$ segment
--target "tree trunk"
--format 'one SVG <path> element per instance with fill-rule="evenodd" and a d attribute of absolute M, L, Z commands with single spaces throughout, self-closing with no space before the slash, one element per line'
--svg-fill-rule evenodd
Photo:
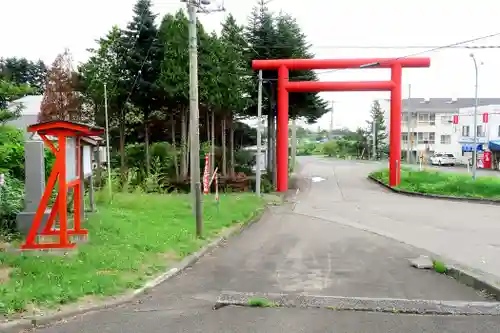
<path fill-rule="evenodd" d="M 149 122 L 147 121 L 146 120 L 144 125 L 145 135 L 145 154 L 146 170 L 146 174 L 149 175 L 150 173 L 150 160 L 149 141 Z"/>
<path fill-rule="evenodd" d="M 227 176 L 227 156 L 226 137 L 226 117 L 224 117 L 222 123 L 222 134 L 221 132 L 222 140 L 222 173 L 224 177 Z"/>
<path fill-rule="evenodd" d="M 187 144 L 188 146 L 187 139 L 187 131 L 186 112 L 184 108 L 182 108 L 181 111 L 181 177 L 184 181 L 187 177 L 188 173 Z"/>
<path fill-rule="evenodd" d="M 176 144 L 176 126 L 175 118 L 173 113 L 170 114 L 171 126 L 171 132 L 172 138 L 171 142 L 174 153 L 174 158 L 175 170 L 176 180 L 179 180 L 180 176 L 179 171 L 178 158 Z"/>
<path fill-rule="evenodd" d="M 119 127 L 119 138 L 120 160 L 120 173 L 121 183 L 124 184 L 126 180 L 126 168 L 127 170 L 126 162 L 125 141 L 126 137 L 125 128 L 125 118 L 123 108 L 120 116 Z M 109 158 L 109 156 L 106 157 Z"/>
<path fill-rule="evenodd" d="M 235 148 L 234 143 L 234 130 L 235 132 L 234 126 L 234 122 L 233 115 L 231 112 L 230 127 L 229 145 L 230 155 L 230 174 L 231 178 L 234 178 L 235 172 L 235 156 L 234 152 Z"/>
<path fill-rule="evenodd" d="M 215 153 L 215 111 L 212 112 L 211 129 L 211 154 L 210 152 L 211 158 L 210 169 L 210 173 L 212 176 L 215 168 L 215 160 L 216 162 Z"/>

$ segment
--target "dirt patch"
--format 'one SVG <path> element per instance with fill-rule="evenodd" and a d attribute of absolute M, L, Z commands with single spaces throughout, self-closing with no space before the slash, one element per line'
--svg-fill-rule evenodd
<path fill-rule="evenodd" d="M 171 263 L 179 261 L 180 259 L 179 255 L 176 252 L 172 251 L 168 251 L 163 253 L 162 254 L 161 252 L 160 257 L 168 263 L 166 264 L 171 264 Z"/>
<path fill-rule="evenodd" d="M 4 252 L 11 248 L 11 244 L 5 241 L 0 240 L 0 252 Z"/>
<path fill-rule="evenodd" d="M 4 284 L 8 282 L 10 279 L 10 273 L 12 272 L 12 268 L 7 266 L 1 266 L 0 264 L 0 284 Z"/>

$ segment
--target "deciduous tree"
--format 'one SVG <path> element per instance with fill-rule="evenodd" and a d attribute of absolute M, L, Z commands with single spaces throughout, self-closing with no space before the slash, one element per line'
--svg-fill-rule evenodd
<path fill-rule="evenodd" d="M 43 101 L 40 107 L 39 121 L 62 120 L 88 122 L 91 115 L 84 113 L 81 107 L 81 99 L 78 92 L 74 90 L 76 79 L 75 75 L 72 69 L 72 58 L 67 48 L 63 53 L 58 55 L 48 72 Z"/>

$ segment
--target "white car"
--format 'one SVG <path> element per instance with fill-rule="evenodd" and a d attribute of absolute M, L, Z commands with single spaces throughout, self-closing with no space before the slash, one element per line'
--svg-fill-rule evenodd
<path fill-rule="evenodd" d="M 445 153 L 437 153 L 430 157 L 430 161 L 432 165 L 439 165 L 439 166 L 443 165 L 447 165 L 454 166 L 456 163 L 456 159 L 453 154 Z"/>

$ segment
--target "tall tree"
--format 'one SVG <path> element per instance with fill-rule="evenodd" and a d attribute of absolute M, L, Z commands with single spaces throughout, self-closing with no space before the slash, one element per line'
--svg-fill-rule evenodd
<path fill-rule="evenodd" d="M 40 60 L 36 61 L 36 62 L 28 60 L 24 58 L 11 57 L 11 58 L 0 59 L 0 78 L 15 83 L 13 84 L 21 85 L 25 84 L 31 87 L 31 94 L 42 94 L 44 89 L 46 77 L 47 69 L 46 65 Z"/>
<path fill-rule="evenodd" d="M 128 51 L 126 55 L 126 66 L 128 73 L 128 83 L 131 93 L 130 98 L 133 104 L 139 108 L 143 116 L 146 168 L 148 173 L 150 168 L 150 155 L 149 150 L 150 128 L 149 128 L 152 115 L 161 105 L 160 95 L 159 78 L 161 71 L 161 62 L 163 59 L 163 49 L 158 38 L 158 30 L 154 22 L 157 15 L 153 14 L 152 10 L 151 0 L 138 0 L 134 7 L 134 15 L 132 20 L 128 25 L 125 31 L 125 46 Z"/>
<path fill-rule="evenodd" d="M 175 15 L 168 14 L 163 17 L 160 27 L 159 37 L 161 45 L 163 45 L 163 55 L 159 80 L 159 86 L 163 93 L 164 102 L 171 123 L 172 143 L 176 145 L 176 116 L 180 116 L 181 133 L 180 148 L 181 146 L 180 167 L 179 176 L 186 180 L 188 174 L 187 141 L 187 131 L 189 91 L 189 85 L 188 20 L 183 11 L 179 10 Z"/>
<path fill-rule="evenodd" d="M 378 100 L 373 101 L 370 113 L 370 120 L 366 122 L 368 123 L 367 135 L 370 139 L 370 143 L 374 141 L 375 146 L 376 158 L 379 159 L 381 158 L 382 154 L 386 149 L 385 139 L 387 138 L 386 126 L 384 119 L 384 113 L 382 109 Z M 373 133 L 375 133 L 375 140 L 373 140 Z M 373 124 L 375 124 L 375 130 L 373 130 Z"/>
<path fill-rule="evenodd" d="M 106 36 L 97 41 L 98 45 L 97 49 L 90 49 L 91 56 L 87 62 L 81 65 L 79 69 L 80 77 L 81 89 L 85 98 L 85 103 L 90 105 L 94 111 L 95 121 L 98 125 L 105 126 L 104 93 L 104 84 L 106 84 L 107 99 L 108 105 L 108 116 L 111 138 L 118 132 L 121 161 L 121 171 L 122 177 L 125 177 L 126 167 L 125 144 L 126 139 L 127 117 L 129 108 L 125 105 L 128 95 L 127 86 L 125 85 L 126 77 L 125 59 L 124 55 L 126 51 L 123 44 L 123 33 L 116 24 L 111 29 Z"/>
<path fill-rule="evenodd" d="M 235 128 L 234 124 L 236 116 L 244 116 L 244 112 L 252 102 L 248 91 L 254 87 L 254 82 L 252 79 L 252 72 L 247 58 L 248 50 L 248 45 L 244 37 L 244 28 L 238 24 L 233 16 L 229 15 L 226 20 L 222 25 L 221 35 L 220 40 L 222 48 L 222 56 L 220 62 L 225 74 L 223 77 L 223 100 L 226 111 L 223 120 L 223 138 L 225 138 L 226 120 L 228 121 L 229 129 L 229 144 L 230 160 L 229 167 L 231 175 L 234 175 L 235 160 L 234 149 L 235 144 L 234 142 Z M 224 174 L 227 163 L 224 157 L 223 166 Z M 226 152 L 225 145 L 222 152 Z"/>
<path fill-rule="evenodd" d="M 40 108 L 39 121 L 60 120 L 80 121 L 83 122 L 89 121 L 90 115 L 82 112 L 81 103 L 81 99 L 78 92 L 75 91 L 76 76 L 72 69 L 72 62 L 71 55 L 67 49 L 63 53 L 58 55 L 47 74 L 47 79 L 44 96 Z"/>

